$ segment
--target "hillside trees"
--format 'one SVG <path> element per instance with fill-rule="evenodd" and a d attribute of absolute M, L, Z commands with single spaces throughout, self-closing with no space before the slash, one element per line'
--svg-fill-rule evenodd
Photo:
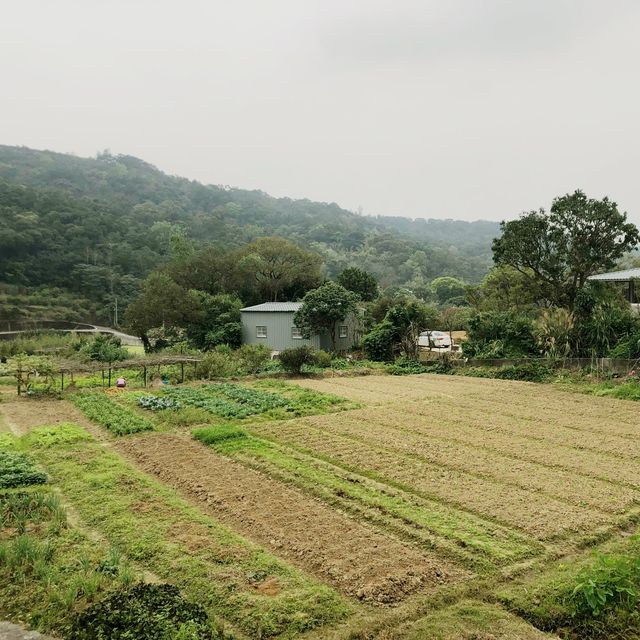
<path fill-rule="evenodd" d="M 407 286 L 418 295 L 426 294 L 430 280 L 445 273 L 473 282 L 480 279 L 490 264 L 489 240 L 497 226 L 493 223 L 469 223 L 447 222 L 444 229 L 439 221 L 409 223 L 359 216 L 332 204 L 272 197 L 260 192 L 210 185 L 166 175 L 151 165 L 136 158 L 105 153 L 89 158 L 0 145 L 0 278 L 3 284 L 24 287 L 21 296 L 42 287 L 59 288 L 89 302 L 78 320 L 111 322 L 116 297 L 123 312 L 149 273 L 175 261 L 170 277 L 186 289 L 198 288 L 212 294 L 236 291 L 246 304 L 271 298 L 290 299 L 321 283 L 315 264 L 298 263 L 297 271 L 306 278 L 301 284 L 267 274 L 258 283 L 250 269 L 235 283 L 228 282 L 226 260 L 206 263 L 205 248 L 215 246 L 231 257 L 237 250 L 247 266 L 266 265 L 271 260 L 258 244 L 245 248 L 262 236 L 283 237 L 301 250 L 320 255 L 326 266 L 326 275 L 333 278 L 345 269 L 357 266 L 375 276 L 382 287 Z M 196 274 L 190 274 L 187 265 L 217 270 L 203 285 Z M 437 227 L 440 231 L 433 236 L 441 246 L 433 246 L 429 231 Z M 466 249 L 456 250 L 457 237 Z"/>
<path fill-rule="evenodd" d="M 430 284 L 437 302 L 442 305 L 447 304 L 455 304 L 460 302 L 464 304 L 466 291 L 466 286 L 464 282 L 457 278 L 447 276 L 443 276 L 434 279 Z"/>
<path fill-rule="evenodd" d="M 542 209 L 523 214 L 519 219 L 501 223 L 501 236 L 493 241 L 494 260 L 497 265 L 507 265 L 516 269 L 540 291 L 540 295 L 551 304 L 573 309 L 578 293 L 586 286 L 588 276 L 614 267 L 618 259 L 635 246 L 640 238 L 637 227 L 627 221 L 626 213 L 619 212 L 617 205 L 606 197 L 601 200 L 591 199 L 579 190 L 554 200 L 548 213 Z"/>

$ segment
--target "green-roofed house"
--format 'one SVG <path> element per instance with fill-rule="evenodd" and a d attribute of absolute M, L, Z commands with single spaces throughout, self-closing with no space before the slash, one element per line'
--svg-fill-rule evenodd
<path fill-rule="evenodd" d="M 269 346 L 274 352 L 279 352 L 285 349 L 307 345 L 318 349 L 331 350 L 331 339 L 329 333 L 319 334 L 314 334 L 309 338 L 304 338 L 300 329 L 295 326 L 293 318 L 296 312 L 301 306 L 302 302 L 267 302 L 241 309 L 242 337 L 243 344 L 261 344 Z M 361 336 L 361 324 L 356 316 L 350 315 L 344 321 L 336 323 L 336 351 L 345 351 L 359 343 Z"/>

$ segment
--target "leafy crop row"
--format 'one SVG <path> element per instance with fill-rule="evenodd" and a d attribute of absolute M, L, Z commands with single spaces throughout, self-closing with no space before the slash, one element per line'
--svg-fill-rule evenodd
<path fill-rule="evenodd" d="M 265 413 L 273 409 L 288 408 L 287 400 L 278 394 L 266 392 L 228 383 L 204 385 L 200 388 L 175 388 L 167 389 L 165 393 L 169 398 L 185 405 L 201 408 L 215 415 L 225 418 L 245 418 L 249 416 Z"/>
<path fill-rule="evenodd" d="M 182 405 L 174 399 L 167 397 L 149 395 L 138 397 L 137 402 L 139 406 L 148 410 L 155 411 L 169 409 L 179 409 Z"/>
<path fill-rule="evenodd" d="M 37 469 L 27 455 L 18 452 L 8 451 L 0 451 L 0 488 L 7 488 L 46 483 L 47 479 L 47 475 L 43 472 Z"/>
<path fill-rule="evenodd" d="M 78 394 L 72 397 L 75 404 L 91 419 L 96 421 L 116 435 L 124 435 L 153 429 L 153 423 L 141 416 L 137 415 L 127 408 L 113 401 L 104 394 Z"/>

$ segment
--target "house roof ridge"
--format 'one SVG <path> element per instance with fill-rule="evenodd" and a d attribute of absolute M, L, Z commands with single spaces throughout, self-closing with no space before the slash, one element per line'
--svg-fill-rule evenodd
<path fill-rule="evenodd" d="M 297 311 L 302 306 L 302 302 L 265 302 L 260 304 L 251 306 L 245 307 L 240 310 L 242 312 L 250 311 L 273 312 L 282 312 Z"/>

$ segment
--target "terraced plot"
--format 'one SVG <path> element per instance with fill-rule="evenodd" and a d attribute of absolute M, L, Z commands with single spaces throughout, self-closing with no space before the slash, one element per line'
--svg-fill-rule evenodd
<path fill-rule="evenodd" d="M 444 376 L 425 375 L 402 378 L 375 377 L 309 380 L 298 383 L 308 388 L 336 394 L 369 404 L 367 408 L 332 416 L 318 416 L 277 424 L 252 425 L 251 433 L 305 452 L 420 495 L 445 502 L 526 532 L 541 540 L 611 528 L 636 511 L 640 495 L 638 420 L 633 403 L 574 395 L 550 387 L 516 382 Z"/>
<path fill-rule="evenodd" d="M 218 457 L 188 438 L 178 435 L 164 434 L 117 443 L 118 450 L 134 459 L 141 468 L 194 499 L 204 509 L 238 530 L 271 547 L 277 553 L 317 574 L 341 590 L 360 599 L 384 603 L 395 601 L 418 589 L 465 577 L 466 573 L 449 565 L 428 552 L 422 553 L 389 539 L 372 529 L 318 503 L 266 477 L 222 457 Z"/>
<path fill-rule="evenodd" d="M 542 638 L 547 636 L 499 605 L 497 587 L 583 548 L 588 540 L 614 538 L 640 519 L 640 428 L 635 403 L 570 394 L 546 385 L 472 378 L 423 375 L 403 377 L 378 376 L 297 381 L 298 388 L 278 381 L 176 387 L 161 393 L 176 400 L 172 408 L 150 411 L 138 407 L 134 396 L 90 399 L 99 426 L 79 417 L 78 409 L 65 402 L 43 404 L 29 415 L 24 400 L 7 403 L 0 409 L 13 433 L 22 434 L 39 424 L 67 419 L 83 425 L 91 438 L 56 445 L 56 429 L 38 434 L 36 442 L 53 442 L 31 452 L 91 526 L 106 534 L 144 567 L 173 580 L 196 599 L 206 592 L 206 606 L 242 637 L 362 638 Z M 155 431 L 120 428 L 134 419 L 150 420 Z M 23 447 L 35 446 L 25 434 Z"/>

